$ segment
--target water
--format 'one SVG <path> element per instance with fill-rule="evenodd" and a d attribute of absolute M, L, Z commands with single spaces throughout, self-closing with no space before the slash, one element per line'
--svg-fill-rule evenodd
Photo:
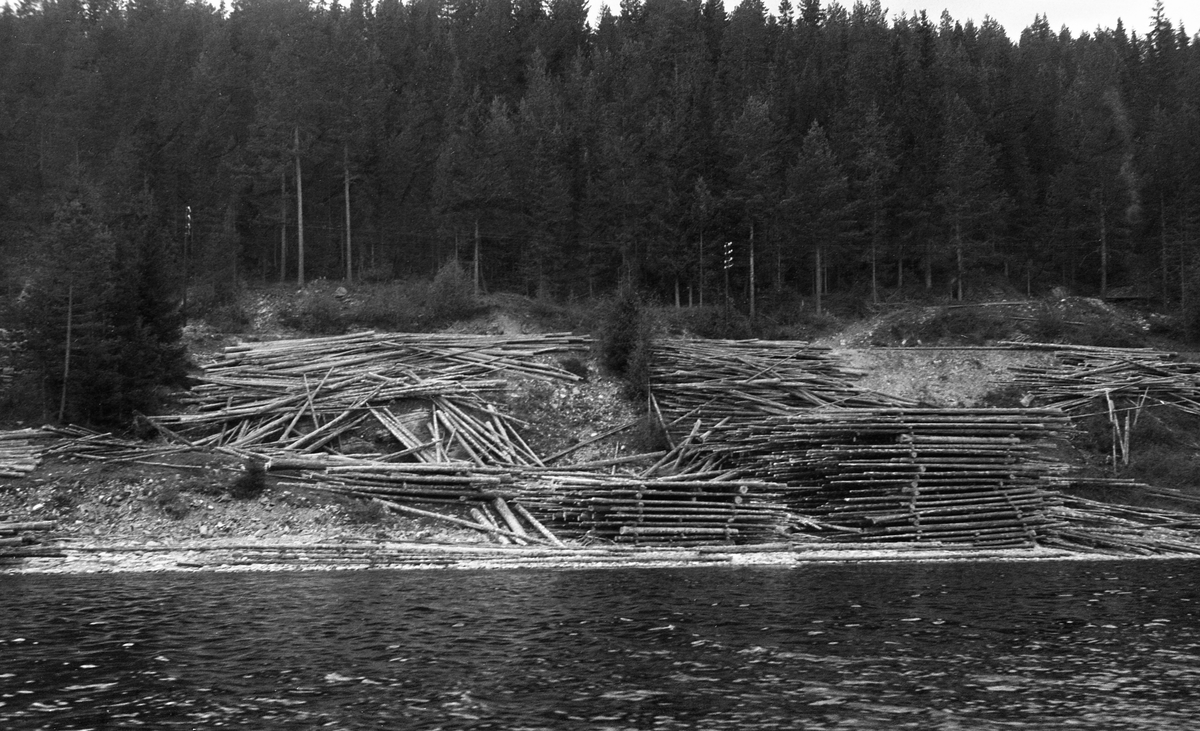
<path fill-rule="evenodd" d="M 1200 673 L 1196 577 L 1200 561 L 945 564 L 888 564 L 569 571 L 465 571 L 47 576 L 0 576 L 0 728 L 7 729 L 559 729 L 1049 729 L 1194 729 Z"/>

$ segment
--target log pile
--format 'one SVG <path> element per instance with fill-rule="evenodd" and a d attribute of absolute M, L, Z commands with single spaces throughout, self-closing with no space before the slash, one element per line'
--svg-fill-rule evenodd
<path fill-rule="evenodd" d="M 1058 504 L 1051 506 L 1047 515 L 1056 521 L 1044 531 L 1040 541 L 1044 545 L 1075 551 L 1125 556 L 1132 555 L 1200 555 L 1200 516 L 1178 512 L 1126 506 L 1100 502 L 1072 496 L 1062 496 Z"/>
<path fill-rule="evenodd" d="M 189 399 L 193 406 L 189 413 L 155 417 L 148 421 L 168 438 L 193 447 L 225 447 L 237 450 L 303 452 L 340 451 L 343 438 L 368 432 L 391 444 L 388 458 L 433 462 L 464 460 L 477 464 L 540 464 L 540 460 L 525 443 L 512 421 L 482 396 L 505 388 L 505 382 L 495 377 L 502 373 L 571 381 L 580 377 L 553 364 L 538 361 L 540 355 L 577 350 L 585 345 L 584 339 L 562 335 L 531 336 L 515 339 L 478 336 L 361 333 L 347 336 L 247 344 L 226 348 L 223 359 L 207 368 Z"/>
<path fill-rule="evenodd" d="M 0 565 L 28 557 L 61 555 L 61 549 L 43 544 L 44 534 L 55 529 L 55 521 L 33 521 L 20 519 L 16 516 L 0 514 Z"/>
<path fill-rule="evenodd" d="M 479 466 L 462 463 L 425 464 L 402 464 L 344 458 L 327 461 L 284 458 L 271 459 L 266 466 L 269 471 L 295 471 L 278 483 L 283 487 L 314 490 L 372 501 L 388 510 L 409 516 L 433 519 L 480 531 L 501 543 L 562 545 L 537 518 L 518 504 L 510 502 L 517 492 L 515 474 L 504 468 Z M 471 515 L 470 520 L 445 513 L 418 509 L 417 505 L 437 507 Z"/>
<path fill-rule="evenodd" d="M 1034 403 L 1059 408 L 1071 414 L 1094 413 L 1107 413 L 1115 402 L 1122 411 L 1137 403 L 1171 405 L 1194 414 L 1200 414 L 1200 364 L 1177 361 L 1175 354 L 1151 349 L 1117 348 L 1039 344 L 1020 344 L 1025 348 L 1053 350 L 1056 364 L 1049 367 L 1020 366 L 1013 369 L 1014 382 L 1027 390 Z"/>
<path fill-rule="evenodd" d="M 758 480 L 736 479 L 655 479 L 587 473 L 540 473 L 537 483 L 527 485 L 520 502 L 540 516 L 557 535 L 588 542 L 602 541 L 643 546 L 763 543 L 777 541 L 792 528 L 794 519 L 772 490 L 780 486 Z"/>
<path fill-rule="evenodd" d="M 43 441 L 53 436 L 51 432 L 41 429 L 23 429 L 8 431 L 0 431 L 0 478 L 20 478 L 35 470 L 41 461 L 41 456 L 44 449 Z"/>
<path fill-rule="evenodd" d="M 789 414 L 798 409 L 826 407 L 866 407 L 914 405 L 909 401 L 863 389 L 852 382 L 859 374 L 841 366 L 828 349 L 790 341 L 734 340 L 668 340 L 656 343 L 651 362 L 650 385 L 654 402 L 669 433 L 675 435 L 699 418 L 710 425 L 724 419 L 745 422 L 763 417 Z"/>
<path fill-rule="evenodd" d="M 1045 488 L 1043 478 L 1057 469 L 1038 457 L 1041 446 L 1068 426 L 1065 416 L 1058 410 L 891 408 L 887 409 L 820 409 L 724 427 L 714 451 L 724 454 L 730 463 L 747 467 L 761 479 L 787 484 L 780 497 L 794 511 L 840 527 L 856 540 L 875 542 L 928 540 L 984 546 L 1032 545 L 1050 521 L 1045 512 L 1055 499 Z"/>

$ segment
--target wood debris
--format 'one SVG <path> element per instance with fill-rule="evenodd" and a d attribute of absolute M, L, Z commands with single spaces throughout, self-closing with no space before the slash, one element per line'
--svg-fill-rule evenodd
<path fill-rule="evenodd" d="M 504 339 L 485 336 L 385 334 L 363 333 L 345 336 L 246 344 L 228 347 L 221 360 L 207 368 L 188 398 L 193 407 L 188 413 L 154 417 L 148 420 L 168 438 L 189 446 L 224 447 L 241 450 L 279 450 L 306 453 L 343 451 L 343 439 L 368 431 L 393 445 L 386 454 L 434 463 L 462 459 L 478 464 L 540 464 L 540 460 L 522 439 L 514 423 L 483 396 L 506 387 L 499 375 L 506 373 L 568 381 L 579 380 L 579 375 L 536 359 L 541 355 L 579 350 L 587 341 L 571 335 L 546 335 Z"/>

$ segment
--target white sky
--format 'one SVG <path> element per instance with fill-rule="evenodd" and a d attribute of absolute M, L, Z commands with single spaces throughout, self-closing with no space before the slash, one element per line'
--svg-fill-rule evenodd
<path fill-rule="evenodd" d="M 1030 25 L 1037 14 L 1045 14 L 1051 28 L 1057 33 L 1065 24 L 1075 37 L 1085 31 L 1091 33 L 1098 27 L 1113 28 L 1120 18 L 1128 32 L 1135 31 L 1143 37 L 1149 28 L 1155 0 L 880 0 L 890 19 L 904 12 L 911 16 L 923 8 L 932 22 L 937 23 L 943 10 L 948 10 L 956 21 L 974 20 L 977 26 L 989 14 L 1003 26 L 1011 40 L 1018 41 L 1022 30 Z M 1200 0 L 1163 0 L 1165 14 L 1177 30 L 1182 22 L 1189 35 L 1195 37 L 1200 30 Z M 598 16 L 601 5 L 607 4 L 615 15 L 618 11 L 620 0 L 589 0 L 593 22 Z M 777 16 L 779 0 L 763 0 L 769 12 Z M 724 0 L 727 11 L 732 11 L 742 0 Z M 839 0 L 843 6 L 851 7 L 855 0 Z M 793 7 L 798 7 L 801 0 L 791 0 Z M 822 0 L 823 7 L 833 0 Z"/>
<path fill-rule="evenodd" d="M 1046 15 L 1051 28 L 1057 31 L 1065 24 L 1075 36 L 1085 31 L 1090 33 L 1098 27 L 1115 28 L 1118 18 L 1122 20 L 1127 31 L 1145 35 L 1151 26 L 1153 0 L 896 0 L 892 2 L 880 0 L 891 18 L 903 11 L 913 14 L 914 10 L 925 9 L 930 19 L 936 24 L 944 8 L 958 21 L 973 20 L 978 24 L 989 14 L 1004 27 L 1010 39 L 1019 40 L 1020 32 L 1031 24 L 1037 13 Z M 1165 14 L 1177 31 L 1181 21 L 1189 35 L 1194 37 L 1200 30 L 1200 3 L 1195 0 L 1163 0 Z"/>

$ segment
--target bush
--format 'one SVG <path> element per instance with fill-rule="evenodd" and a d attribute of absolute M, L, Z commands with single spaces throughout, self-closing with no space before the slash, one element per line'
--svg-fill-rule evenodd
<path fill-rule="evenodd" d="M 651 414 L 645 414 L 639 420 L 637 424 L 629 433 L 628 442 L 630 448 L 638 453 L 647 453 L 661 451 L 670 449 L 670 444 L 666 430 L 660 420 Z"/>
<path fill-rule="evenodd" d="M 354 324 L 365 327 L 402 331 L 419 329 L 429 290 L 428 282 L 415 280 L 365 288 L 360 293 L 362 298 L 351 315 Z"/>
<path fill-rule="evenodd" d="M 674 328 L 700 337 L 715 339 L 746 339 L 754 336 L 752 324 L 748 317 L 733 307 L 713 306 L 703 306 L 672 311 L 667 316 Z"/>
<path fill-rule="evenodd" d="M 347 499 L 341 505 L 346 521 L 353 524 L 376 525 L 384 522 L 389 518 L 390 514 L 386 507 L 374 500 L 356 499 Z"/>
<path fill-rule="evenodd" d="M 181 492 L 178 486 L 173 484 L 168 484 L 160 487 L 154 496 L 153 501 L 156 507 L 170 518 L 177 520 L 183 519 L 190 513 L 191 505 Z"/>
<path fill-rule="evenodd" d="M 607 372 L 624 380 L 629 397 L 644 396 L 649 389 L 650 365 L 652 350 L 651 323 L 640 298 L 633 286 L 627 283 L 622 285 L 617 297 L 610 304 L 600 324 L 600 330 L 596 335 L 598 357 L 601 367 Z"/>
<path fill-rule="evenodd" d="M 959 343 L 978 345 L 1011 337 L 1012 329 L 1006 317 L 994 309 L 968 306 L 940 309 L 931 317 L 917 327 L 915 335 L 918 340 L 924 343 L 932 343 L 950 340 Z"/>
<path fill-rule="evenodd" d="M 245 469 L 242 475 L 238 476 L 230 485 L 228 491 L 231 497 L 238 499 L 253 499 L 262 495 L 266 488 L 266 469 L 264 464 L 257 460 L 248 460 L 245 465 Z"/>
<path fill-rule="evenodd" d="M 559 361 L 559 366 L 563 369 L 579 377 L 586 382 L 589 377 L 589 373 L 587 365 L 578 357 L 571 356 L 564 358 Z"/>
<path fill-rule="evenodd" d="M 440 268 L 429 286 L 425 304 L 425 317 L 433 323 L 443 324 L 470 317 L 478 313 L 482 309 L 482 305 L 476 296 L 472 279 L 461 267 L 456 260 L 452 260 Z"/>
<path fill-rule="evenodd" d="M 281 313 L 280 322 L 287 327 L 318 334 L 340 334 L 345 332 L 347 323 L 343 316 L 341 303 L 331 292 L 321 291 L 304 292 L 293 311 Z"/>

